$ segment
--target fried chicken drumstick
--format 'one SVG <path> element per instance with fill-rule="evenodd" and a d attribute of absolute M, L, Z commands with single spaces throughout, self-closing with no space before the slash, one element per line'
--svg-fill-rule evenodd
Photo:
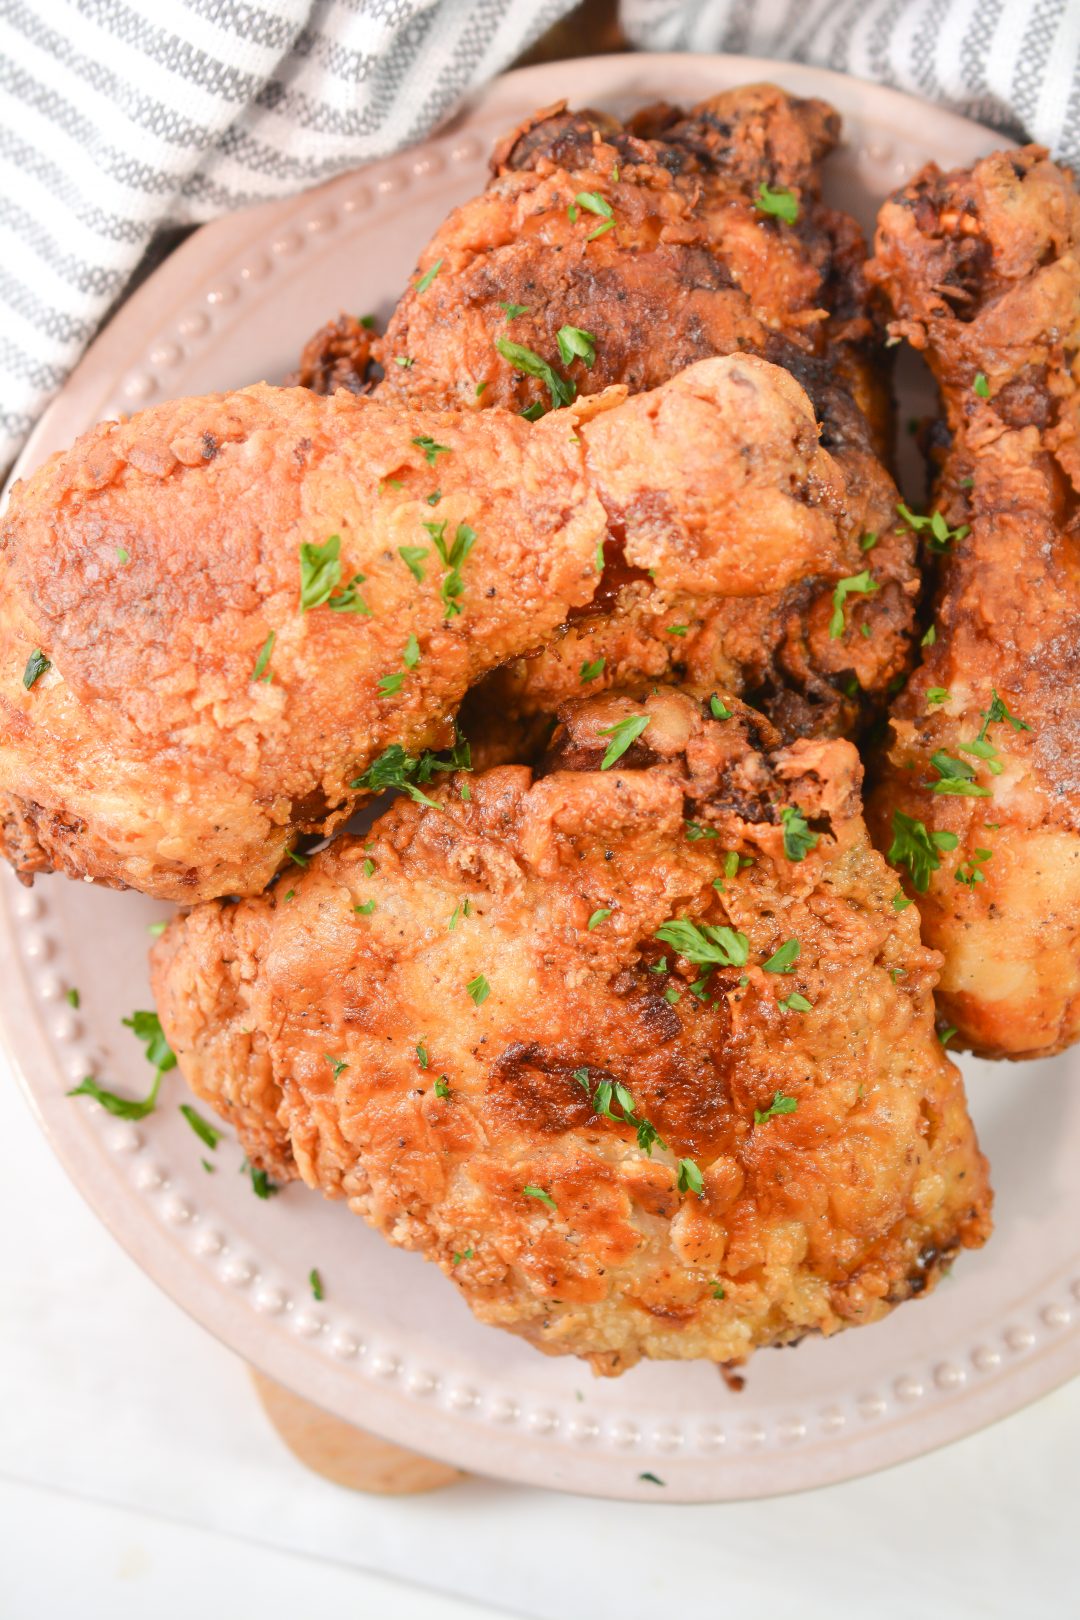
<path fill-rule="evenodd" d="M 900 864 L 906 889 L 918 898 L 926 940 L 946 957 L 937 1000 L 958 1041 L 989 1057 L 1031 1058 L 1055 1052 L 1080 1038 L 1080 556 L 1076 513 L 1080 481 L 1080 196 L 1070 173 L 1050 162 L 1042 149 L 1030 147 L 987 157 L 970 170 L 943 174 L 932 165 L 882 208 L 872 274 L 896 312 L 893 330 L 924 351 L 940 385 L 952 440 L 939 479 L 931 544 L 941 548 L 932 641 L 915 676 L 895 704 L 881 781 L 870 802 L 870 820 L 878 845 Z"/>
<path fill-rule="evenodd" d="M 541 776 L 520 765 L 446 780 L 423 806 L 399 798 L 363 839 L 344 836 L 259 899 L 203 906 L 173 923 L 151 953 L 154 991 L 165 1033 L 192 1088 L 234 1126 L 252 1163 L 342 1199 L 392 1241 L 435 1259 L 483 1321 L 517 1332 L 546 1352 L 585 1355 L 598 1373 L 617 1374 L 644 1356 L 742 1362 L 753 1348 L 872 1321 L 933 1284 L 959 1248 L 986 1240 L 990 1195 L 957 1074 L 934 1034 L 932 992 L 939 958 L 920 944 L 916 912 L 893 912 L 894 876 L 869 843 L 860 813 L 858 756 L 846 741 L 801 741 L 778 751 L 773 728 L 733 698 L 718 701 L 723 721 L 684 694 L 652 690 L 644 700 L 612 695 L 568 706 Z"/>
<path fill-rule="evenodd" d="M 827 447 L 864 503 L 864 533 L 877 538 L 872 560 L 855 551 L 842 569 L 746 600 L 703 603 L 676 592 L 669 578 L 628 568 L 613 535 L 600 614 L 582 613 L 540 652 L 493 675 L 472 699 L 467 725 L 488 758 L 520 758 L 535 747 L 560 702 L 581 692 L 581 668 L 590 668 L 592 690 L 672 675 L 707 692 L 716 683 L 744 693 L 788 735 L 849 732 L 883 704 L 888 687 L 907 667 L 917 581 L 911 535 L 895 523 L 897 492 L 881 461 L 888 425 L 886 371 L 863 280 L 864 243 L 856 223 L 821 201 L 821 163 L 838 139 L 839 117 L 828 105 L 761 84 L 718 95 L 684 115 L 671 108 L 650 108 L 625 125 L 604 114 L 557 107 L 537 114 L 498 144 L 489 189 L 452 212 L 420 257 L 418 274 L 373 350 L 385 373 L 374 391 L 382 399 L 479 411 L 495 405 L 538 413 L 560 399 L 622 383 L 634 391 L 656 387 L 698 359 L 752 351 L 791 370 L 813 399 Z M 350 344 L 361 372 L 372 350 L 371 334 L 347 316 L 309 343 L 297 380 L 325 389 L 347 384 Z M 838 578 L 860 578 L 870 560 L 873 588 L 860 597 L 848 630 L 829 634 Z"/>
<path fill-rule="evenodd" d="M 170 403 L 95 429 L 15 490 L 0 531 L 0 843 L 21 874 L 54 869 L 182 902 L 261 890 L 300 832 L 330 832 L 366 793 L 392 784 L 423 752 L 454 742 L 452 718 L 468 688 L 495 665 L 540 644 L 597 593 L 601 549 L 615 531 L 630 567 L 657 570 L 691 598 L 751 594 L 844 566 L 863 521 L 835 461 L 820 446 L 810 402 L 786 372 L 750 357 L 696 365 L 657 391 L 625 400 L 620 389 L 530 423 L 511 412 L 451 413 L 261 386 L 226 395 Z"/>

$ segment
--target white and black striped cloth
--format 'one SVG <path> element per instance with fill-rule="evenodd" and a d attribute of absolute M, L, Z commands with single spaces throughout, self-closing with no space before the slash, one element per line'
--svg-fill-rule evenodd
<path fill-rule="evenodd" d="M 298 190 L 421 138 L 449 114 L 468 91 L 504 68 L 574 4 L 574 0 L 0 0 L 0 469 L 5 467 L 127 283 L 156 231 Z M 623 23 L 634 44 L 651 49 L 723 50 L 816 63 L 910 90 L 1020 136 L 1045 142 L 1067 161 L 1080 162 L 1080 0 L 623 0 Z"/>

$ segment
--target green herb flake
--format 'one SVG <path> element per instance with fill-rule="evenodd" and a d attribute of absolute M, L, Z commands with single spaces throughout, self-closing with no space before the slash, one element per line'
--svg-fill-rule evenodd
<path fill-rule="evenodd" d="M 653 937 L 672 947 L 691 965 L 727 966 L 743 966 L 748 959 L 749 941 L 745 935 L 728 927 L 694 923 L 685 918 L 668 920 L 656 932 Z"/>
<path fill-rule="evenodd" d="M 927 705 L 940 705 L 951 701 L 951 695 L 948 690 L 942 687 L 934 686 L 927 689 L 926 699 Z"/>
<path fill-rule="evenodd" d="M 922 821 L 910 817 L 898 810 L 894 810 L 892 818 L 893 841 L 886 858 L 895 865 L 907 865 L 910 874 L 912 885 L 919 894 L 927 891 L 931 874 L 940 868 L 940 852 L 954 849 L 958 842 L 957 834 L 946 831 L 929 832 Z"/>
<path fill-rule="evenodd" d="M 552 409 L 572 405 L 577 393 L 576 385 L 572 380 L 561 377 L 548 362 L 531 350 L 501 337 L 495 340 L 495 347 L 499 354 L 520 373 L 534 377 L 546 386 L 550 395 Z"/>
<path fill-rule="evenodd" d="M 323 1053 L 325 1059 L 332 1068 L 333 1076 L 336 1080 L 349 1066 L 348 1062 L 329 1053 Z"/>
<path fill-rule="evenodd" d="M 353 906 L 354 913 L 365 916 L 369 916 L 373 914 L 376 909 L 376 902 L 373 898 Z"/>
<path fill-rule="evenodd" d="M 409 755 L 400 744 L 391 744 L 361 776 L 350 782 L 350 788 L 377 793 L 393 788 L 405 791 L 416 802 L 435 808 L 435 802 L 422 792 L 416 784 L 429 782 L 435 773 L 471 769 L 471 751 L 467 741 L 459 736 L 447 757 L 426 750 L 418 756 Z"/>
<path fill-rule="evenodd" d="M 538 1200 L 554 1210 L 557 1208 L 556 1202 L 550 1193 L 533 1184 L 526 1184 L 523 1189 L 523 1195 Z"/>
<path fill-rule="evenodd" d="M 504 312 L 507 322 L 530 312 L 530 306 L 507 302 L 500 301 L 500 306 Z"/>
<path fill-rule="evenodd" d="M 683 623 L 666 626 L 666 632 L 681 639 L 689 633 L 690 625 Z"/>
<path fill-rule="evenodd" d="M 377 687 L 378 694 L 384 696 L 393 695 L 400 691 L 406 677 L 404 672 L 394 672 L 381 678 Z"/>
<path fill-rule="evenodd" d="M 438 455 L 452 453 L 452 447 L 441 444 L 428 435 L 421 435 L 412 438 L 411 443 L 422 451 L 426 462 L 430 466 L 434 466 Z"/>
<path fill-rule="evenodd" d="M 216 1166 L 208 1161 L 206 1158 L 201 1158 L 200 1161 L 201 1166 L 206 1173 L 216 1173 Z"/>
<path fill-rule="evenodd" d="M 130 554 L 126 547 L 119 546 L 115 548 L 117 560 L 121 567 L 126 566 L 130 559 Z"/>
<path fill-rule="evenodd" d="M 976 373 L 973 382 L 973 391 L 980 398 L 985 400 L 990 398 L 990 387 L 986 374 L 981 371 Z"/>
<path fill-rule="evenodd" d="M 429 555 L 429 548 L 421 546 L 413 545 L 399 547 L 397 552 L 419 584 L 424 580 L 423 560 Z"/>
<path fill-rule="evenodd" d="M 691 842 L 695 842 L 704 840 L 715 839 L 719 836 L 715 829 L 704 827 L 692 819 L 685 822 L 687 840 Z"/>
<path fill-rule="evenodd" d="M 212 1150 L 216 1150 L 217 1145 L 221 1138 L 223 1133 L 215 1127 L 191 1105 L 186 1103 L 180 1105 L 179 1110 L 191 1128 L 204 1144 Z"/>
<path fill-rule="evenodd" d="M 28 659 L 22 677 L 22 682 L 26 690 L 30 690 L 36 682 L 51 666 L 51 660 L 45 656 L 40 648 L 35 648 Z"/>
<path fill-rule="evenodd" d="M 682 1158 L 678 1161 L 677 1180 L 677 1190 L 681 1193 L 691 1192 L 700 1198 L 703 1194 L 704 1184 L 702 1172 L 696 1162 L 688 1158 Z"/>
<path fill-rule="evenodd" d="M 931 624 L 920 640 L 920 646 L 926 648 L 931 647 L 937 642 L 937 632 L 935 624 Z"/>
<path fill-rule="evenodd" d="M 958 1032 L 956 1026 L 948 1026 L 937 1031 L 938 1037 L 943 1047 L 947 1046 L 951 1040 Z"/>
<path fill-rule="evenodd" d="M 793 225 L 797 221 L 799 213 L 799 202 L 794 192 L 785 188 L 772 189 L 763 181 L 754 200 L 756 208 L 764 214 L 778 218 L 788 225 Z"/>
<path fill-rule="evenodd" d="M 799 1105 L 795 1097 L 785 1095 L 781 1090 L 777 1090 L 769 1107 L 765 1110 L 754 1110 L 754 1124 L 761 1124 L 775 1117 L 794 1113 Z"/>
<path fill-rule="evenodd" d="M 859 543 L 860 549 L 864 552 L 868 552 L 873 549 L 877 544 L 880 536 L 875 532 L 866 532 L 860 539 Z"/>
<path fill-rule="evenodd" d="M 490 993 L 490 985 L 483 974 L 479 974 L 466 984 L 466 991 L 477 1007 L 481 1006 L 486 1000 Z"/>
<path fill-rule="evenodd" d="M 600 764 L 601 771 L 607 770 L 621 758 L 650 724 L 651 716 L 633 715 L 609 727 L 600 729 L 598 735 L 612 738 Z"/>
<path fill-rule="evenodd" d="M 724 1285 L 715 1279 L 710 1286 L 711 1297 L 718 1300 L 724 1300 L 726 1296 Z"/>
<path fill-rule="evenodd" d="M 415 285 L 414 291 L 419 295 L 424 293 L 431 285 L 438 275 L 445 261 L 441 258 L 434 263 Z"/>
<path fill-rule="evenodd" d="M 441 1100 L 448 1100 L 450 1096 L 450 1088 L 446 1074 L 442 1075 L 435 1080 L 434 1087 L 434 1093 L 437 1098 Z"/>
<path fill-rule="evenodd" d="M 72 987 L 65 992 L 65 999 L 72 1008 L 79 1009 L 81 1001 L 79 989 Z"/>
<path fill-rule="evenodd" d="M 786 941 L 763 965 L 763 971 L 779 974 L 786 974 L 794 971 L 794 965 L 800 956 L 801 948 L 797 938 L 792 938 Z"/>
<path fill-rule="evenodd" d="M 309 1273 L 308 1280 L 312 1295 L 315 1300 L 321 1302 L 325 1297 L 324 1286 L 318 1269 L 313 1268 Z"/>
<path fill-rule="evenodd" d="M 782 807 L 780 812 L 783 829 L 783 844 L 785 856 L 793 862 L 800 862 L 815 848 L 819 841 L 819 835 L 810 831 L 808 824 L 802 811 L 797 805 Z"/>
<path fill-rule="evenodd" d="M 561 361 L 564 366 L 569 366 L 575 358 L 581 359 L 587 368 L 591 369 L 595 362 L 595 348 L 597 340 L 595 335 L 576 327 L 564 325 L 557 332 L 556 339 Z"/>
<path fill-rule="evenodd" d="M 931 784 L 931 791 L 936 794 L 977 797 L 991 797 L 991 790 L 974 781 L 975 772 L 973 767 L 965 761 L 949 755 L 943 750 L 937 750 L 931 755 L 930 764 L 938 773 L 938 779 Z"/>
<path fill-rule="evenodd" d="M 778 999 L 777 1005 L 782 1009 L 802 1013 L 812 1010 L 812 1003 L 797 991 L 793 991 L 787 997 Z"/>
<path fill-rule="evenodd" d="M 129 1120 L 140 1120 L 155 1111 L 163 1071 L 159 1067 L 147 1098 L 135 1100 L 122 1097 L 101 1087 L 93 1076 L 86 1076 L 80 1084 L 67 1092 L 68 1097 L 86 1095 L 94 1099 L 110 1113 L 116 1117 Z"/>
<path fill-rule="evenodd" d="M 601 923 L 613 914 L 612 908 L 600 908 L 593 912 L 588 921 L 587 926 L 587 931 L 592 931 Z"/>
<path fill-rule="evenodd" d="M 583 662 L 580 669 L 580 680 L 582 684 L 590 682 L 598 677 L 604 669 L 606 661 L 604 655 L 594 660 Z"/>
<path fill-rule="evenodd" d="M 893 895 L 891 903 L 895 913 L 899 913 L 906 909 L 913 903 L 911 899 L 904 895 L 903 890 L 899 890 Z"/>
<path fill-rule="evenodd" d="M 272 674 L 266 674 L 276 638 L 276 632 L 272 629 L 268 634 L 257 657 L 251 677 L 252 681 L 258 681 L 265 676 L 268 681 L 272 679 Z"/>
<path fill-rule="evenodd" d="M 845 602 L 849 594 L 873 594 L 881 588 L 866 569 L 861 573 L 843 578 L 838 581 L 833 593 L 833 610 L 829 623 L 828 632 L 831 639 L 838 639 L 843 636 L 845 628 Z"/>
<path fill-rule="evenodd" d="M 726 720 L 732 718 L 733 712 L 715 693 L 710 696 L 709 706 L 712 717 L 718 720 Z"/>
<path fill-rule="evenodd" d="M 649 1471 L 643 1471 L 637 1476 L 640 1481 L 649 1483 L 661 1487 L 665 1487 L 666 1483 L 660 1477 Z"/>
<path fill-rule="evenodd" d="M 270 1180 L 267 1172 L 245 1161 L 242 1168 L 250 1177 L 253 1192 L 259 1199 L 265 1201 L 281 1192 L 281 1187 Z"/>
<path fill-rule="evenodd" d="M 300 608 L 302 612 L 310 611 L 327 602 L 333 590 L 340 584 L 341 576 L 340 550 L 341 544 L 340 535 L 331 535 L 322 546 L 304 542 L 299 547 L 300 567 Z"/>
<path fill-rule="evenodd" d="M 452 1252 L 452 1265 L 455 1267 L 464 1261 L 472 1259 L 474 1255 L 474 1251 L 472 1247 L 468 1247 L 462 1252 Z"/>
<path fill-rule="evenodd" d="M 930 551 L 938 553 L 946 551 L 952 542 L 961 540 L 969 534 L 970 526 L 965 524 L 951 530 L 943 514 L 937 510 L 929 515 L 914 514 L 903 502 L 898 502 L 896 509 L 902 521 L 914 532 L 924 534 Z"/>
<path fill-rule="evenodd" d="M 158 1015 L 152 1011 L 136 1010 L 130 1018 L 121 1019 L 122 1024 L 132 1030 L 136 1038 L 145 1045 L 145 1057 L 161 1074 L 176 1067 L 176 1057 L 166 1041 Z"/>

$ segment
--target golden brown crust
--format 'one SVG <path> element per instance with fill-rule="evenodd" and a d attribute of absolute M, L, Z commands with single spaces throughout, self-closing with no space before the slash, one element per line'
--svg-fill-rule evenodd
<path fill-rule="evenodd" d="M 838 466 L 818 444 L 810 403 L 786 373 L 747 356 L 692 367 L 655 395 L 584 400 L 532 425 L 513 413 L 425 413 L 368 399 L 265 387 L 160 405 L 125 422 L 100 425 L 14 490 L 0 533 L 0 837 L 23 872 L 53 868 L 181 901 L 262 889 L 298 832 L 330 832 L 358 800 L 357 778 L 393 743 L 414 753 L 450 743 L 455 709 L 482 674 L 548 640 L 572 610 L 589 606 L 601 582 L 596 551 L 614 533 L 630 567 L 656 567 L 684 592 L 750 594 L 838 565 L 857 517 Z M 332 601 L 300 611 L 300 547 L 339 536 L 341 583 Z M 463 532 L 476 536 L 451 596 L 452 570 L 435 554 L 440 524 L 445 546 Z M 52 665 L 27 689 L 22 674 L 35 647 Z M 353 577 L 361 611 L 333 611 Z M 261 681 L 253 673 L 271 632 L 273 649 Z M 399 548 L 419 548 L 410 566 Z"/>
<path fill-rule="evenodd" d="M 1071 176 L 1034 147 L 992 155 L 965 172 L 927 169 L 882 209 L 871 274 L 895 310 L 894 330 L 924 351 L 941 387 L 951 438 L 934 502 L 952 529 L 966 529 L 941 555 L 934 611 L 935 641 L 895 707 L 881 782 L 870 802 L 870 820 L 880 847 L 889 849 L 897 810 L 945 837 L 927 892 L 918 895 L 926 939 L 946 956 L 938 997 L 944 1019 L 958 1028 L 957 1040 L 986 1056 L 1033 1057 L 1055 1052 L 1080 1037 L 1080 650 L 1080 565 L 1076 521 L 1080 473 L 1080 397 L 1076 377 L 1080 330 L 1080 199 Z M 935 752 L 972 770 L 976 796 L 942 794 Z M 996 694 L 1023 729 L 1004 717 L 987 720 Z M 997 750 L 989 759 L 970 749 L 973 741 Z"/>
<path fill-rule="evenodd" d="M 481 1319 L 522 1334 L 544 1351 L 588 1356 L 597 1372 L 617 1373 L 643 1356 L 742 1361 L 754 1347 L 873 1320 L 929 1285 L 960 1246 L 978 1246 L 989 1232 L 989 1194 L 958 1077 L 932 1031 L 937 957 L 920 944 L 915 914 L 892 911 L 893 875 L 869 845 L 859 811 L 859 762 L 849 743 L 809 741 L 775 752 L 769 725 L 731 698 L 733 718 L 717 723 L 684 695 L 662 691 L 635 701 L 612 696 L 566 709 L 542 776 L 511 766 L 438 788 L 431 808 L 397 800 L 363 839 L 341 838 L 262 899 L 199 907 L 153 948 L 153 985 L 166 1034 L 191 1085 L 231 1122 L 254 1160 L 348 1202 L 390 1239 L 436 1259 Z M 747 960 L 712 969 L 691 963 L 656 934 L 674 917 L 742 932 Z M 801 862 L 786 857 L 781 807 L 797 804 L 820 836 Z M 650 722 L 620 761 L 598 770 L 613 725 L 636 714 Z M 665 1142 L 647 1155 L 621 1114 L 616 1083 Z M 763 965 L 792 937 L 801 948 L 792 974 L 766 972 Z M 779 1092 L 797 1105 L 762 1120 Z M 781 1007 L 794 991 L 812 1008 Z M 727 850 L 744 862 L 731 876 Z"/>

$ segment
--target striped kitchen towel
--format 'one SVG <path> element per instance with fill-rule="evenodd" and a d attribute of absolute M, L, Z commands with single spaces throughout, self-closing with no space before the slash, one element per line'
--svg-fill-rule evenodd
<path fill-rule="evenodd" d="M 449 115 L 468 91 L 501 70 L 574 5 L 572 0 L 0 0 L 0 470 L 9 464 L 36 418 L 62 384 L 111 305 L 120 297 L 156 231 L 312 186 L 350 167 L 418 140 Z M 1080 160 L 1080 3 L 1076 0 L 624 0 L 621 16 L 630 39 L 645 48 L 737 51 L 816 63 L 907 88 L 1023 137 L 1045 141 L 1066 159 Z"/>

